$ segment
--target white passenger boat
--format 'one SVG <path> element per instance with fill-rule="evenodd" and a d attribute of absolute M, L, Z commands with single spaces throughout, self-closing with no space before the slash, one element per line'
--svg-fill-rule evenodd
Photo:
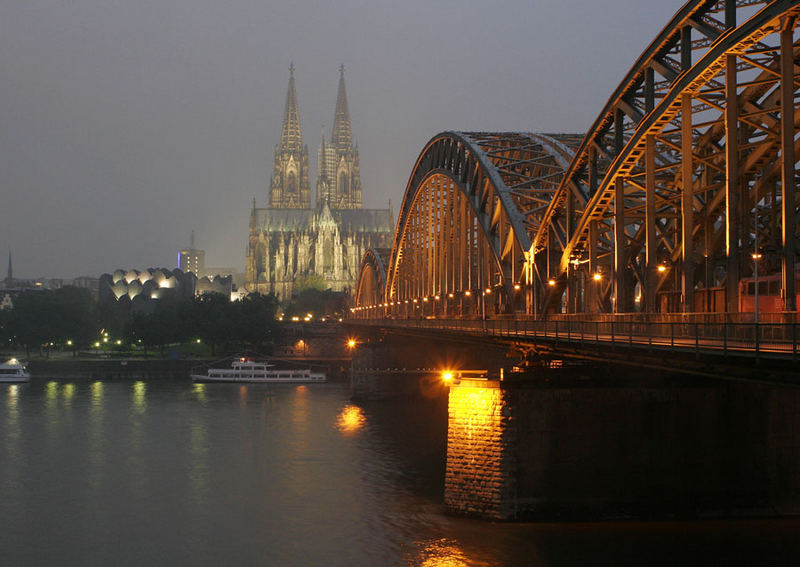
<path fill-rule="evenodd" d="M 0 383 L 9 383 L 28 382 L 30 378 L 30 374 L 27 371 L 25 365 L 15 358 L 12 358 L 4 363 L 0 363 Z"/>
<path fill-rule="evenodd" d="M 318 372 L 313 372 L 309 369 L 275 369 L 271 364 L 241 358 L 233 361 L 231 369 L 209 368 L 205 375 L 194 371 L 190 374 L 195 382 L 235 382 L 258 383 L 318 383 L 326 381 L 326 374 Z"/>

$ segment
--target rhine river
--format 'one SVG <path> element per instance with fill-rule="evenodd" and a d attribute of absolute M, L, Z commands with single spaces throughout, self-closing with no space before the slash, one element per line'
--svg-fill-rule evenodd
<path fill-rule="evenodd" d="M 413 565 L 417 566 L 754 565 L 793 565 L 800 556 L 800 520 L 730 520 L 720 521 L 497 524 L 445 515 L 441 499 L 445 436 L 442 402 L 376 402 L 360 405 L 351 401 L 347 384 L 297 386 L 235 385 L 200 385 L 179 381 L 130 382 L 45 380 L 36 378 L 28 385 L 0 385 L 0 564 L 9 566 L 168 565 L 259 566 Z"/>

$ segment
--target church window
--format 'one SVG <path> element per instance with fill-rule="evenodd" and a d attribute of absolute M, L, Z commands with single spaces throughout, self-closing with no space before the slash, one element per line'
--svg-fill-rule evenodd
<path fill-rule="evenodd" d="M 348 189 L 347 176 L 345 172 L 341 172 L 339 178 L 339 192 L 343 195 L 348 193 Z"/>
<path fill-rule="evenodd" d="M 333 272 L 334 256 L 334 245 L 332 237 L 326 237 L 324 241 L 323 252 L 323 268 L 325 272 Z"/>
<path fill-rule="evenodd" d="M 297 191 L 296 185 L 297 185 L 296 179 L 296 175 L 294 171 L 289 171 L 287 177 L 287 184 L 286 193 L 290 195 L 295 195 Z"/>

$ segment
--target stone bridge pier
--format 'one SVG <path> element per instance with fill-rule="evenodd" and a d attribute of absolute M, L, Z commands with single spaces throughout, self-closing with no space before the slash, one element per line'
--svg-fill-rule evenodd
<path fill-rule="evenodd" d="M 447 508 L 456 513 L 494 519 L 587 519 L 783 515 L 800 513 L 800 389 L 792 387 L 650 376 L 626 376 L 623 369 L 592 373 L 568 369 L 545 370 L 521 380 L 462 380 L 450 388 L 445 497 Z"/>

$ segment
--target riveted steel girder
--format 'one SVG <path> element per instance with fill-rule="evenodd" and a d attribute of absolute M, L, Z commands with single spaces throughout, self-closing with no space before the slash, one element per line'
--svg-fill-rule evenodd
<path fill-rule="evenodd" d="M 380 249 L 370 248 L 366 250 L 361 262 L 355 297 L 355 304 L 364 306 L 368 305 L 372 305 L 376 306 L 384 302 L 384 298 L 386 283 L 386 273 L 385 266 L 389 256 L 390 249 Z"/>
<path fill-rule="evenodd" d="M 526 252 L 530 247 L 529 234 L 536 230 L 566 167 L 572 158 L 572 149 L 582 138 L 576 135 L 550 135 L 521 133 L 445 132 L 432 138 L 421 153 L 411 174 L 399 216 L 398 225 L 388 269 L 386 298 L 389 302 L 488 288 L 509 289 L 522 279 Z"/>
<path fill-rule="evenodd" d="M 800 79 L 796 25 L 800 2 L 787 0 L 770 2 L 688 1 L 646 50 L 613 94 L 582 142 L 540 222 L 530 252 L 537 269 L 558 285 L 541 288 L 543 300 L 537 308 L 546 311 L 563 310 L 563 291 L 576 286 L 580 299 L 566 308 L 577 311 L 737 311 L 747 309 L 737 294 L 752 271 L 751 253 L 761 253 L 761 274 L 782 274 L 782 309 L 795 311 L 798 215 L 796 161 L 800 112 L 795 98 Z M 559 239 L 559 229 L 566 223 L 574 226 L 566 240 Z M 587 200 L 568 202 L 577 189 Z"/>

